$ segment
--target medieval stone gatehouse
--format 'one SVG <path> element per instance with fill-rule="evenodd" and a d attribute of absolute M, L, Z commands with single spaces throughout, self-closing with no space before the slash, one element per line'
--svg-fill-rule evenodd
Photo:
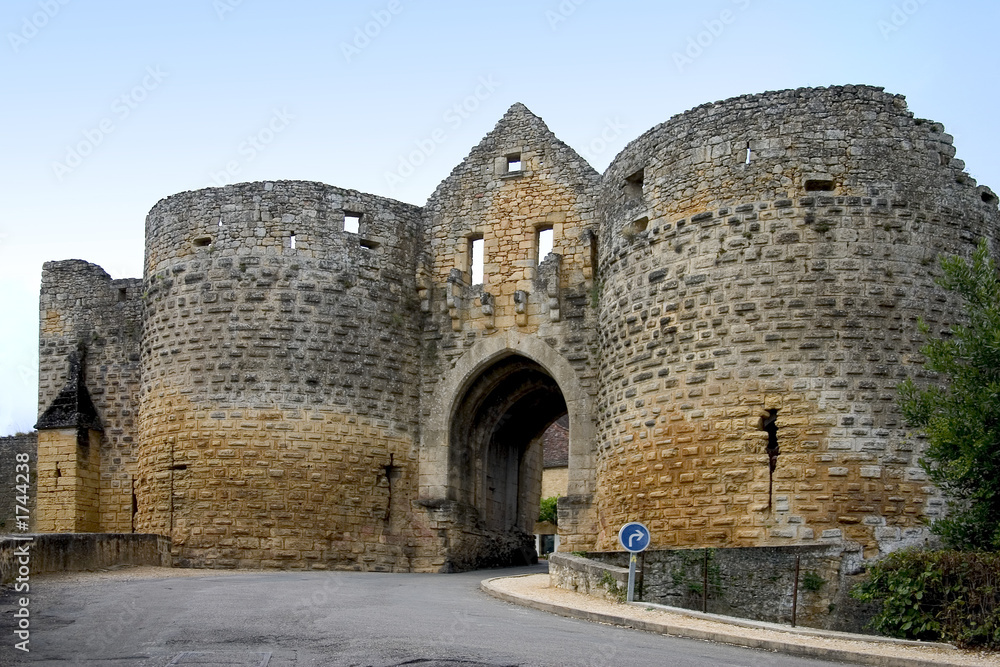
<path fill-rule="evenodd" d="M 922 518 L 939 513 L 942 501 L 918 468 L 919 442 L 908 436 L 894 404 L 894 385 L 907 374 L 920 375 L 918 317 L 940 332 L 961 315 L 956 303 L 933 283 L 939 253 L 968 254 L 981 236 L 999 250 L 997 196 L 968 177 L 941 125 L 912 117 L 901 97 L 866 85 L 767 92 L 700 106 L 653 128 L 629 144 L 601 176 L 525 107 L 516 103 L 421 207 L 318 183 L 290 181 L 248 183 L 177 194 L 158 202 L 147 216 L 144 278 L 112 281 L 101 268 L 76 259 L 45 264 L 41 291 L 38 531 L 148 532 L 171 536 L 177 564 L 222 567 L 316 567 L 436 571 L 514 562 L 530 557 L 540 489 L 542 432 L 560 417 L 568 420 L 568 493 L 558 504 L 562 549 L 613 549 L 620 524 L 639 519 L 652 529 L 654 547 L 859 544 L 871 555 L 923 537 Z"/>

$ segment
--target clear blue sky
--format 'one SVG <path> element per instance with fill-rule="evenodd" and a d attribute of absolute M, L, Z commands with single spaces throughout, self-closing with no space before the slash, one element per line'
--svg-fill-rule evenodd
<path fill-rule="evenodd" d="M 1000 186 L 1000 136 L 997 132 L 1000 4 L 986 1 L 894 0 L 715 0 L 700 2 L 565 0 L 446 2 L 395 0 L 321 2 L 314 0 L 182 0 L 161 1 L 5 0 L 0 9 L 0 138 L 3 213 L 0 228 L 0 434 L 30 429 L 35 420 L 39 276 L 45 260 L 80 258 L 102 265 L 115 278 L 142 275 L 144 215 L 161 197 L 222 182 L 305 178 L 421 204 L 513 102 L 522 101 L 601 172 L 626 143 L 659 122 L 698 104 L 747 93 L 804 86 L 867 83 L 905 95 L 914 114 L 944 123 L 972 177 L 996 189 Z"/>

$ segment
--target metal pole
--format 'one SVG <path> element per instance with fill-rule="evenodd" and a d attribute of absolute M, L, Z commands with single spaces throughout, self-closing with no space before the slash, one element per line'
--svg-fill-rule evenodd
<path fill-rule="evenodd" d="M 638 553 L 637 573 L 636 584 L 637 589 L 644 589 L 645 554 L 645 551 Z"/>
<path fill-rule="evenodd" d="M 703 589 L 702 612 L 707 613 L 708 582 L 708 551 L 707 547 L 704 551 L 703 566 Z"/>
<path fill-rule="evenodd" d="M 800 558 L 797 554 L 795 561 L 795 574 L 793 588 L 793 594 L 792 617 L 791 623 L 792 627 L 796 627 L 797 604 L 800 567 Z"/>
<path fill-rule="evenodd" d="M 635 553 L 630 553 L 628 582 L 627 599 L 628 602 L 633 602 L 634 598 L 634 591 L 636 567 L 637 558 Z"/>

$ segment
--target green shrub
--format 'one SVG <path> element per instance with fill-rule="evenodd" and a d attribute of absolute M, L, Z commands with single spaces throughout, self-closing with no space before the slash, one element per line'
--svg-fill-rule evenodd
<path fill-rule="evenodd" d="M 557 501 L 559 499 L 555 496 L 541 499 L 540 506 L 540 511 L 538 521 L 543 522 L 547 521 L 557 526 Z"/>
<path fill-rule="evenodd" d="M 807 571 L 802 578 L 802 587 L 809 592 L 817 592 L 822 589 L 826 582 L 820 575 L 813 571 Z"/>
<path fill-rule="evenodd" d="M 949 641 L 965 647 L 978 646 L 1000 649 L 1000 552 L 924 551 L 913 549 L 893 553 L 869 568 L 867 580 L 856 586 L 850 596 L 862 601 L 880 603 L 881 607 L 869 626 L 880 633 L 903 638 Z"/>

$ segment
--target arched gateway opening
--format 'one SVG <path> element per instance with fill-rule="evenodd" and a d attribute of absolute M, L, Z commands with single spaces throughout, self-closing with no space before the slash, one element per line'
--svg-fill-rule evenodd
<path fill-rule="evenodd" d="M 566 401 L 555 380 L 537 363 L 521 355 L 511 355 L 495 362 L 475 377 L 455 404 L 449 431 L 450 466 L 448 483 L 456 492 L 457 500 L 475 511 L 478 527 L 499 548 L 496 554 L 483 553 L 486 558 L 498 564 L 530 558 L 532 528 L 538 515 L 542 472 L 542 435 L 551 424 L 567 413 Z"/>
<path fill-rule="evenodd" d="M 543 465 L 541 440 L 546 428 L 565 414 L 568 427 L 567 495 L 559 500 L 559 532 L 565 548 L 589 548 L 596 530 L 590 514 L 594 484 L 593 455 L 594 424 L 591 400 L 571 363 L 548 344 L 536 337 L 509 331 L 475 343 L 461 355 L 428 397 L 426 421 L 421 431 L 418 505 L 425 509 L 428 529 L 437 537 L 429 557 L 439 572 L 524 563 L 535 555 L 533 529 L 538 513 Z"/>

